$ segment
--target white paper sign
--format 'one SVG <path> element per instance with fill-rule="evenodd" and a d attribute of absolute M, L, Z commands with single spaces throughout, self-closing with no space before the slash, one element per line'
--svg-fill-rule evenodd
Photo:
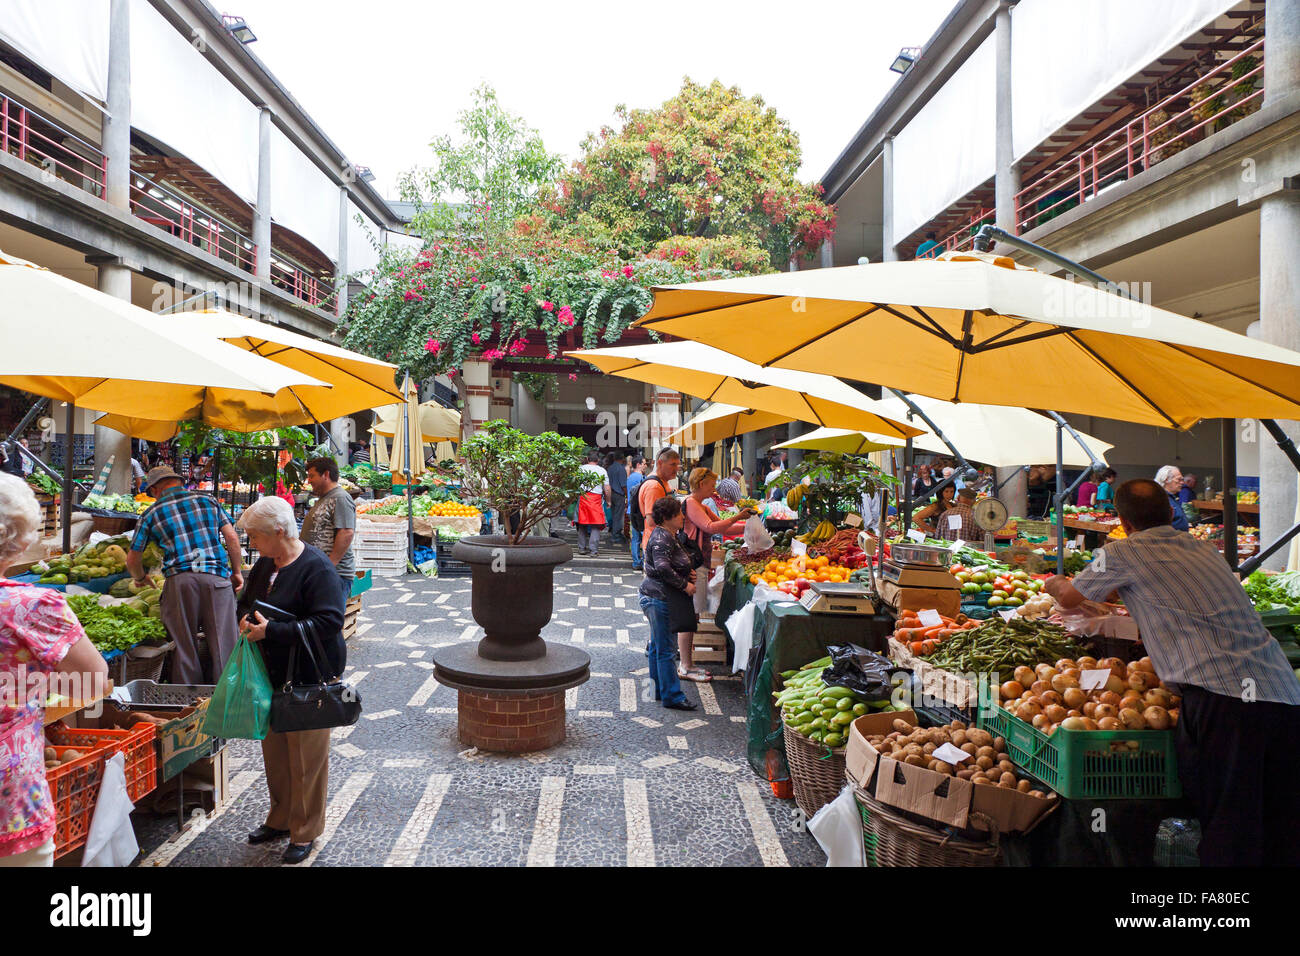
<path fill-rule="evenodd" d="M 1104 688 L 1112 673 L 1109 668 L 1103 669 L 1086 669 L 1081 672 L 1080 681 L 1080 686 L 1085 692 Z"/>
<path fill-rule="evenodd" d="M 908 538 L 914 542 L 920 544 L 924 543 L 926 536 L 924 532 L 918 529 L 908 529 L 907 534 Z"/>
<path fill-rule="evenodd" d="M 955 765 L 959 764 L 964 761 L 971 759 L 971 755 L 949 743 L 944 743 L 933 751 L 933 758 Z"/>
<path fill-rule="evenodd" d="M 954 553 L 961 549 L 961 548 L 965 546 L 965 541 L 961 539 L 957 539 L 953 544 L 949 546 L 949 550 Z"/>
<path fill-rule="evenodd" d="M 807 554 L 807 544 L 796 539 L 792 539 L 790 544 L 792 556 L 802 556 Z"/>
<path fill-rule="evenodd" d="M 1017 611 L 1014 607 L 1010 609 L 998 609 L 999 615 L 1005 620 L 1010 621 L 1012 618 L 1017 616 Z"/>
<path fill-rule="evenodd" d="M 845 518 L 844 523 L 849 527 L 860 527 L 862 523 L 862 518 L 858 515 L 854 513 L 850 513 Z"/>
<path fill-rule="evenodd" d="M 937 610 L 931 609 L 919 611 L 919 619 L 923 628 L 931 627 L 941 625 L 943 622 L 941 617 Z"/>
<path fill-rule="evenodd" d="M 1082 534 L 1078 534 L 1075 539 L 1075 546 L 1079 549 L 1085 549 L 1085 536 Z"/>
<path fill-rule="evenodd" d="M 949 515 L 947 518 L 948 528 L 951 530 L 956 530 L 961 528 L 962 524 L 962 515 Z"/>
<path fill-rule="evenodd" d="M 1067 541 L 1066 546 L 1068 551 L 1072 551 L 1077 550 L 1079 546 L 1076 541 Z"/>

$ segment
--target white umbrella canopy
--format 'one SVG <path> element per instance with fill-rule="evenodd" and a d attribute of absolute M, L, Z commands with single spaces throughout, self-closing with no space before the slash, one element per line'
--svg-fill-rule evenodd
<path fill-rule="evenodd" d="M 460 441 L 462 436 L 462 417 L 460 412 L 441 406 L 432 400 L 418 405 L 418 418 L 420 434 L 425 442 Z M 393 437 L 400 427 L 400 420 L 402 405 L 388 405 L 374 409 L 376 419 L 371 430 L 373 434 L 385 437 Z"/>
<path fill-rule="evenodd" d="M 1203 418 L 1246 417 L 1300 419 L 1300 354 L 1098 289 L 1026 268 L 1005 257 L 969 252 L 922 260 L 790 272 L 657 288 L 653 307 L 636 325 L 661 333 L 725 349 L 759 366 L 792 369 L 881 384 L 950 401 L 1053 409 L 1183 429 Z"/>
<path fill-rule="evenodd" d="M 771 368 L 765 369 L 725 351 L 693 342 L 673 342 L 639 346 L 571 351 L 565 354 L 582 359 L 606 374 L 654 384 L 714 402 L 781 416 L 785 422 L 796 420 L 824 426 L 864 429 L 905 438 L 921 430 L 882 415 L 873 401 L 848 384 L 830 376 Z"/>
<path fill-rule="evenodd" d="M 35 265 L 0 254 L 0 342 L 0 382 L 37 395 L 127 417 L 161 421 L 201 419 L 214 426 L 242 431 L 299 423 L 305 416 L 286 421 L 286 413 L 304 414 L 291 389 L 305 387 L 328 388 L 327 382 L 259 357 L 213 337 L 179 318 L 164 318 Z M 42 328 L 58 333 L 58 345 L 38 333 Z"/>

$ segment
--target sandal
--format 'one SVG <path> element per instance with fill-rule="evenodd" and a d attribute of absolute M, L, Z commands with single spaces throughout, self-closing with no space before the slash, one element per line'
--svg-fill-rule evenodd
<path fill-rule="evenodd" d="M 701 668 L 696 667 L 688 671 L 684 670 L 679 667 L 678 672 L 679 679 L 689 680 L 695 682 L 709 682 L 712 678 L 710 674 Z"/>

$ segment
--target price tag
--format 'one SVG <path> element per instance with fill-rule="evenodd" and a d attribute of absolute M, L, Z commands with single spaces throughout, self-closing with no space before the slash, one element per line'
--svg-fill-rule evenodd
<path fill-rule="evenodd" d="M 922 544 L 925 542 L 926 536 L 924 532 L 918 529 L 909 529 L 907 532 L 907 537 L 914 542 L 918 544 Z"/>
<path fill-rule="evenodd" d="M 933 758 L 955 765 L 967 760 L 971 759 L 971 755 L 949 743 L 944 743 L 933 751 Z"/>
<path fill-rule="evenodd" d="M 1011 609 L 998 609 L 998 613 L 1004 620 L 1009 621 L 1016 617 L 1018 612 L 1013 608 Z"/>
<path fill-rule="evenodd" d="M 850 527 L 860 527 L 862 524 L 862 518 L 855 513 L 850 513 L 845 518 L 844 524 Z"/>
<path fill-rule="evenodd" d="M 923 628 L 931 627 L 941 625 L 943 622 L 941 617 L 937 610 L 931 609 L 919 611 L 919 619 Z"/>
<path fill-rule="evenodd" d="M 1075 539 L 1075 547 L 1080 550 L 1085 549 L 1085 538 L 1083 534 L 1078 534 Z"/>
<path fill-rule="evenodd" d="M 961 539 L 957 539 L 954 543 L 949 546 L 949 550 L 954 553 L 958 551 L 965 546 L 965 541 Z"/>
<path fill-rule="evenodd" d="M 947 515 L 947 522 L 949 530 L 956 530 L 962 528 L 962 515 Z"/>
<path fill-rule="evenodd" d="M 1081 672 L 1080 681 L 1080 686 L 1085 692 L 1104 688 L 1112 673 L 1109 668 L 1103 669 L 1086 669 Z"/>
<path fill-rule="evenodd" d="M 1073 551 L 1078 549 L 1078 545 L 1076 541 L 1067 541 L 1066 546 L 1068 551 Z"/>
<path fill-rule="evenodd" d="M 803 556 L 807 554 L 807 544 L 796 539 L 791 539 L 790 545 L 792 556 Z"/>

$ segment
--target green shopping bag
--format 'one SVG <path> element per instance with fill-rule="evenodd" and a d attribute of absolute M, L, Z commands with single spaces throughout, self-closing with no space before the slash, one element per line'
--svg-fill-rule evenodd
<path fill-rule="evenodd" d="M 202 727 L 202 732 L 214 737 L 262 740 L 268 734 L 272 694 L 272 689 L 261 653 L 242 635 L 215 686 Z"/>

